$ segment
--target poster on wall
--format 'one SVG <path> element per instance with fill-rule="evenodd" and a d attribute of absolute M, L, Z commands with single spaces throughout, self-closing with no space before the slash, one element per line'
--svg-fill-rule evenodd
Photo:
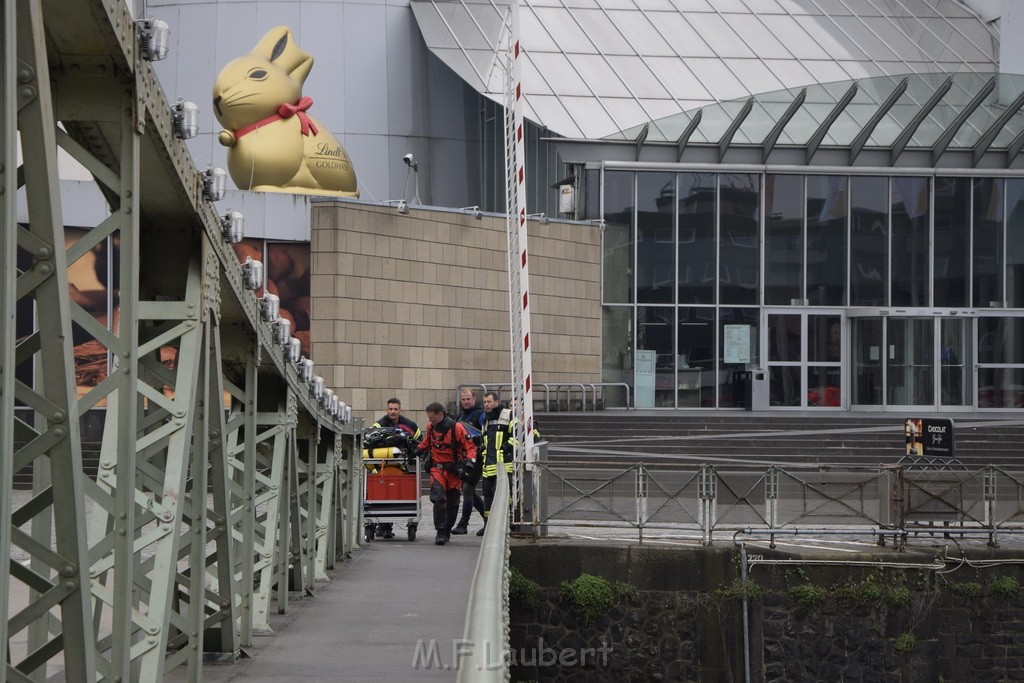
<path fill-rule="evenodd" d="M 734 364 L 746 364 L 750 362 L 750 347 L 751 325 L 723 325 L 723 359 L 725 363 Z"/>
<path fill-rule="evenodd" d="M 110 330 L 110 318 L 114 316 L 116 324 L 116 288 L 112 291 L 108 286 L 108 279 L 116 270 L 118 262 L 116 255 L 118 244 L 116 237 L 101 241 L 68 267 L 68 287 L 71 301 L 80 306 L 102 326 Z M 108 357 L 107 348 L 94 338 L 81 326 L 73 323 L 72 332 L 77 396 L 81 398 L 108 376 Z M 67 227 L 65 231 L 65 247 L 70 248 L 88 233 L 88 229 Z M 109 245 L 112 239 L 115 254 L 111 255 Z M 105 405 L 105 399 L 96 405 Z"/>
<path fill-rule="evenodd" d="M 280 315 L 291 322 L 292 335 L 300 340 L 303 355 L 311 358 L 310 335 L 310 244 L 306 242 L 271 242 L 266 244 L 266 258 L 267 290 L 280 298 Z"/>

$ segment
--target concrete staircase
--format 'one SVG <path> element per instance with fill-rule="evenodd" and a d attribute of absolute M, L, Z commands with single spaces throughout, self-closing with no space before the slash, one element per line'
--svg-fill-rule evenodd
<path fill-rule="evenodd" d="M 831 465 L 864 465 L 895 464 L 903 455 L 905 440 L 903 422 L 908 415 L 851 416 L 847 414 L 715 413 L 700 414 L 641 411 L 611 411 L 582 413 L 547 413 L 536 416 L 543 438 L 549 442 L 549 458 L 598 462 L 634 462 L 745 463 L 758 466 L 795 463 Z M 1024 465 L 1024 415 L 999 416 L 953 415 L 955 457 L 965 465 Z"/>

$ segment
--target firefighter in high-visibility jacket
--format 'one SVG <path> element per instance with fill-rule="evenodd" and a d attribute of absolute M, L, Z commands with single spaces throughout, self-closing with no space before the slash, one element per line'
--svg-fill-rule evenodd
<path fill-rule="evenodd" d="M 484 407 L 486 418 L 483 426 L 481 452 L 482 474 L 481 478 L 484 498 L 484 507 L 485 527 L 492 506 L 499 472 L 504 471 L 509 479 L 509 491 L 512 485 L 514 449 L 519 444 L 515 437 L 515 431 L 518 420 L 513 416 L 512 411 L 501 402 L 497 392 L 489 391 L 484 394 Z M 485 533 L 483 527 L 476 535 L 481 536 Z"/>

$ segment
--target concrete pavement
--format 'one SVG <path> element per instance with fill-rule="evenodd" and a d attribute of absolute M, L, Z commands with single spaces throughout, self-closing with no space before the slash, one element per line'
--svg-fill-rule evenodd
<path fill-rule="evenodd" d="M 475 534 L 481 523 L 476 512 L 467 536 L 454 536 L 449 545 L 435 546 L 428 503 L 424 508 L 419 535 L 414 543 L 406 540 L 404 529 L 396 525 L 396 538 L 365 543 L 331 573 L 330 584 L 317 584 L 314 597 L 289 603 L 289 614 L 272 616 L 271 623 L 277 634 L 258 638 L 254 648 L 247 649 L 255 657 L 230 664 L 206 664 L 203 674 L 206 681 L 252 681 L 262 683 L 297 681 L 345 682 L 423 680 L 455 680 L 453 648 L 462 637 L 468 593 L 481 541 Z M 164 680 L 187 681 L 187 671 L 184 667 L 177 667 Z"/>

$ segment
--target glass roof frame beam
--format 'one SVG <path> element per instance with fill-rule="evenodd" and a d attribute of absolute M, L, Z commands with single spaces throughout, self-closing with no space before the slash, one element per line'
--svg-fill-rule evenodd
<path fill-rule="evenodd" d="M 639 161 L 643 145 L 648 136 L 651 123 L 647 122 L 642 128 L 635 139 L 635 160 Z"/>
<path fill-rule="evenodd" d="M 856 137 L 851 145 L 850 152 L 849 165 L 853 166 L 856 159 L 879 123 L 905 92 L 909 84 L 909 77 L 904 77 L 861 130 Z"/>
<path fill-rule="evenodd" d="M 859 88 L 859 81 L 854 81 L 850 87 L 839 100 L 829 113 L 821 124 L 807 142 L 807 146 L 806 163 L 809 165 L 813 156 L 817 151 L 828 132 L 831 127 L 856 95 Z"/>
<path fill-rule="evenodd" d="M 936 141 L 932 148 L 932 166 L 937 165 L 938 161 L 959 130 L 967 120 L 981 105 L 987 97 L 995 88 L 998 76 L 994 74 L 978 93 L 943 132 Z"/>
<path fill-rule="evenodd" d="M 1006 150 L 1005 167 L 1008 168 L 1024 146 L 1024 131 L 1022 131 L 1008 146 Z"/>
<path fill-rule="evenodd" d="M 740 127 L 752 110 L 754 101 L 754 97 L 749 97 L 737 115 L 730 124 L 728 128 L 722 136 L 718 144 L 718 160 L 720 164 L 723 161 L 724 157 L 733 138 Z"/>
<path fill-rule="evenodd" d="M 795 115 L 802 105 L 806 98 L 807 88 L 805 87 L 799 92 L 783 115 L 763 141 L 762 154 L 762 163 L 766 163 L 769 156 L 784 128 Z"/>
<path fill-rule="evenodd" d="M 937 89 L 903 129 L 891 146 L 890 157 L 890 165 L 895 166 L 897 160 L 924 120 L 941 101 L 952 87 L 954 78 L 948 77 Z"/>
<path fill-rule="evenodd" d="M 677 161 L 681 161 L 690 138 L 697 128 L 702 119 L 703 109 L 698 109 L 695 114 L 683 132 L 679 137 L 676 142 Z"/>
<path fill-rule="evenodd" d="M 977 167 L 983 157 L 989 150 L 992 144 L 1005 127 L 1008 122 L 1013 118 L 1024 105 L 1024 90 L 1000 115 L 986 131 L 981 136 L 973 148 L 972 167 Z"/>

